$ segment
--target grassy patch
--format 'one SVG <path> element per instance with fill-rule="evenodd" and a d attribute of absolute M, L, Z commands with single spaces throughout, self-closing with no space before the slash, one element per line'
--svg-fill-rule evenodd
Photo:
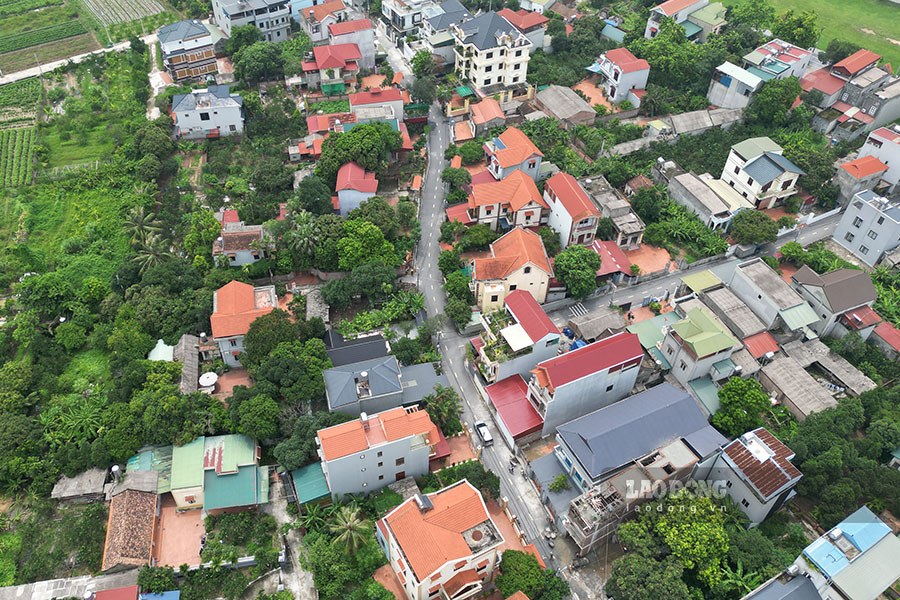
<path fill-rule="evenodd" d="M 105 381 L 110 379 L 109 359 L 108 355 L 99 349 L 91 349 L 79 353 L 73 356 L 66 369 L 60 377 L 61 385 L 68 386 L 77 379 L 84 379 L 93 382 L 99 381 L 101 378 Z"/>
<path fill-rule="evenodd" d="M 795 12 L 807 10 L 817 12 L 819 25 L 825 28 L 817 45 L 823 50 L 831 39 L 837 38 L 855 43 L 883 56 L 885 60 L 894 65 L 900 64 L 900 45 L 894 44 L 890 40 L 900 41 L 900 7 L 888 0 L 855 0 L 849 4 L 844 0 L 779 0 L 776 7 L 779 14 L 792 8 Z M 754 0 L 733 0 L 726 3 L 731 6 Z"/>
<path fill-rule="evenodd" d="M 6 73 L 15 72 L 36 66 L 35 55 L 39 63 L 44 63 L 95 50 L 99 48 L 93 37 L 89 34 L 81 35 L 51 42 L 0 55 L 0 68 Z"/>
<path fill-rule="evenodd" d="M 49 149 L 49 159 L 46 167 L 52 168 L 80 164 L 85 164 L 110 157 L 115 147 L 115 142 L 108 132 L 108 126 L 105 122 L 84 131 L 83 135 L 71 135 L 65 140 L 63 134 L 56 125 L 51 125 L 42 130 L 41 143 Z"/>
<path fill-rule="evenodd" d="M 315 103 L 311 103 L 309 106 L 309 112 L 316 115 L 320 110 L 325 114 L 332 114 L 349 112 L 349 100 L 331 100 Z"/>

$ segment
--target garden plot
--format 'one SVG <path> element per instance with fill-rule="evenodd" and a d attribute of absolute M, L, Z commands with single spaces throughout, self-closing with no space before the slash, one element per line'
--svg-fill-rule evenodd
<path fill-rule="evenodd" d="M 165 11 L 166 7 L 156 0 L 83 0 L 84 4 L 101 24 L 110 25 L 132 21 L 157 14 Z"/>

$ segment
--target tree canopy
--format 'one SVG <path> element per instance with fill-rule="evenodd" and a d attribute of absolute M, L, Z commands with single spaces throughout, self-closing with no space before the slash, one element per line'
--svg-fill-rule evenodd
<path fill-rule="evenodd" d="M 597 253 L 581 245 L 573 245 L 568 247 L 555 257 L 554 268 L 556 278 L 567 287 L 570 294 L 579 301 L 588 297 L 597 287 L 596 274 L 601 265 L 601 258 Z"/>

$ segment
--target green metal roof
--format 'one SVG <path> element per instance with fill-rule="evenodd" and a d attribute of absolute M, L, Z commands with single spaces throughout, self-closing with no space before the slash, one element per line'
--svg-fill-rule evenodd
<path fill-rule="evenodd" d="M 137 471 L 157 471 L 158 475 L 157 486 L 157 493 L 161 494 L 170 491 L 171 487 L 171 472 L 173 449 L 172 445 L 162 447 L 142 449 L 136 456 L 130 458 L 126 464 L 126 473 Z"/>
<path fill-rule="evenodd" d="M 653 346 L 648 349 L 648 353 L 656 360 L 660 361 L 660 367 L 664 370 L 671 370 L 671 366 L 667 359 L 664 356 L 659 348 Z"/>
<path fill-rule="evenodd" d="M 722 284 L 722 281 L 709 269 L 700 272 L 687 275 L 681 277 L 681 281 L 686 285 L 694 292 L 700 292 L 717 286 Z"/>
<path fill-rule="evenodd" d="M 221 467 L 216 470 L 224 473 L 236 471 L 240 466 L 256 464 L 256 444 L 252 439 L 244 435 L 230 435 L 214 436 L 205 438 L 204 455 L 212 455 L 216 452 L 221 452 Z M 202 457 L 197 468 L 204 469 L 204 461 Z"/>
<path fill-rule="evenodd" d="M 673 324 L 679 320 L 678 314 L 672 312 L 668 312 L 654 317 L 631 325 L 626 328 L 630 333 L 638 335 L 640 343 L 645 350 L 654 347 L 665 338 L 661 330 L 663 326 Z"/>
<path fill-rule="evenodd" d="M 268 471 L 265 467 L 261 468 L 254 465 L 241 466 L 236 473 L 231 473 L 217 475 L 215 471 L 211 469 L 206 470 L 203 475 L 204 500 L 203 504 L 205 510 L 209 510 L 260 504 L 260 470 Z M 266 491 L 266 501 L 269 495 Z"/>
<path fill-rule="evenodd" d="M 696 35 L 702 31 L 701 27 L 689 21 L 685 21 L 679 24 L 685 29 L 686 37 L 690 38 Z"/>
<path fill-rule="evenodd" d="M 795 331 L 818 321 L 818 317 L 809 304 L 805 303 L 786 309 L 779 310 L 779 313 L 785 323 L 791 331 Z"/>
<path fill-rule="evenodd" d="M 696 356 L 700 358 L 711 355 L 737 344 L 737 342 L 723 326 L 703 308 L 695 308 L 687 313 L 686 319 L 672 325 L 672 329 L 676 332 L 693 351 Z"/>
<path fill-rule="evenodd" d="M 755 138 L 749 138 L 732 146 L 731 148 L 744 158 L 748 160 L 756 157 L 768 152 L 778 153 L 782 151 L 781 147 L 768 137 L 759 137 Z"/>
<path fill-rule="evenodd" d="M 723 373 L 734 370 L 736 364 L 729 358 L 727 358 L 716 362 L 712 365 L 719 373 Z"/>
<path fill-rule="evenodd" d="M 755 75 L 764 81 L 769 81 L 777 77 L 773 73 L 766 71 L 760 69 L 754 66 L 750 66 L 747 71 Z"/>
<path fill-rule="evenodd" d="M 291 473 L 293 479 L 295 491 L 300 505 L 309 502 L 328 496 L 330 492 L 329 491 L 326 479 L 320 463 L 315 463 L 299 468 Z"/>
<path fill-rule="evenodd" d="M 898 448 L 892 451 L 891 454 L 894 457 L 898 459 L 900 459 L 900 447 L 898 447 Z"/>
<path fill-rule="evenodd" d="M 704 7 L 689 14 L 689 17 L 709 25 L 717 26 L 726 22 L 725 13 L 726 11 L 722 3 L 711 3 Z"/>
<path fill-rule="evenodd" d="M 700 401 L 704 405 L 711 415 L 716 413 L 720 406 L 718 395 L 718 389 L 709 376 L 704 377 L 693 380 L 688 383 Z"/>
<path fill-rule="evenodd" d="M 322 92 L 327 95 L 337 95 L 345 93 L 346 87 L 343 82 L 338 82 L 340 83 L 324 84 L 321 86 Z"/>
<path fill-rule="evenodd" d="M 203 459 L 205 444 L 205 437 L 200 437 L 183 446 L 173 448 L 171 472 L 171 489 L 179 489 L 199 486 L 203 485 Z"/>
<path fill-rule="evenodd" d="M 619 43 L 623 43 L 626 33 L 622 30 L 617 28 L 612 25 L 607 23 L 601 32 L 601 36 L 608 38 Z"/>
<path fill-rule="evenodd" d="M 474 91 L 468 86 L 458 86 L 455 91 L 461 97 L 466 97 L 472 95 L 474 95 Z"/>

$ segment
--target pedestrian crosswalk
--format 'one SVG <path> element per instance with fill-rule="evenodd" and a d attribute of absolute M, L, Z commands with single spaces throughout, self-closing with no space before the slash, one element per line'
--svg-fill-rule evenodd
<path fill-rule="evenodd" d="M 572 317 L 582 316 L 587 315 L 589 311 L 585 307 L 582 303 L 579 302 L 569 308 L 569 312 Z"/>

